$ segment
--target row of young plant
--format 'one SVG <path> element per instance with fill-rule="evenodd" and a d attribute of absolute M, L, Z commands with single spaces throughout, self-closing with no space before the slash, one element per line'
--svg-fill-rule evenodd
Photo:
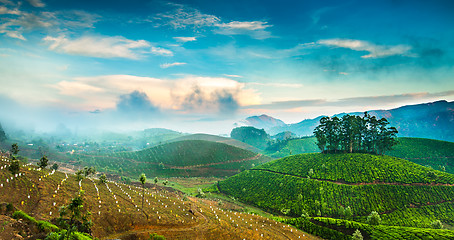
<path fill-rule="evenodd" d="M 454 184 L 454 175 L 426 168 L 422 166 L 408 161 L 387 156 L 381 156 L 357 153 L 353 154 L 338 154 L 334 155 L 328 154 L 316 154 L 304 154 L 292 156 L 258 166 L 254 169 L 263 169 L 304 177 L 336 181 L 340 180 L 349 183 L 369 183 L 373 182 L 402 183 L 408 184 L 413 183 L 435 183 Z"/>
<path fill-rule="evenodd" d="M 440 203 L 444 201 L 454 201 L 454 187 L 446 186 L 410 186 L 388 185 L 341 185 L 333 183 L 308 179 L 261 171 L 253 171 L 249 170 L 218 183 L 218 187 L 220 191 L 262 208 L 277 212 L 281 212 L 286 211 L 289 215 L 298 216 L 307 212 L 310 216 L 330 216 L 343 217 L 343 208 L 350 206 L 353 216 L 367 216 L 372 210 L 381 213 L 393 211 L 399 209 L 405 209 L 411 205 L 420 206 L 430 203 Z"/>

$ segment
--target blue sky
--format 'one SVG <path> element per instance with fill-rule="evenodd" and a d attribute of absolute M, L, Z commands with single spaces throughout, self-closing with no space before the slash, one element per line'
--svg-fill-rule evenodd
<path fill-rule="evenodd" d="M 454 97 L 454 3 L 450 1 L 224 1 L 118 1 L 28 0 L 24 1 L 0 0 L 0 106 L 6 110 L 0 118 L 7 122 L 22 122 L 35 128 L 50 129 L 61 122 L 75 129 L 84 126 L 129 128 L 164 127 L 190 132 L 228 133 L 234 122 L 247 116 L 265 113 L 290 123 L 324 114 L 389 108 L 444 99 L 452 101 Z"/>

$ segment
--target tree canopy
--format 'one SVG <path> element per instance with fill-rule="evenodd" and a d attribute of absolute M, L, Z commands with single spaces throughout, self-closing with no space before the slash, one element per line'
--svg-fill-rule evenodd
<path fill-rule="evenodd" d="M 246 126 L 244 127 L 238 127 L 233 129 L 230 134 L 232 138 L 259 148 L 265 148 L 269 139 L 269 136 L 264 129 L 258 129 L 254 127 Z"/>
<path fill-rule="evenodd" d="M 322 152 L 366 152 L 378 154 L 382 154 L 387 151 L 391 150 L 393 146 L 397 143 L 396 136 L 398 132 L 395 127 L 388 127 L 389 121 L 384 118 L 378 119 L 374 116 L 372 116 L 365 112 L 363 117 L 350 115 L 345 115 L 341 118 L 335 117 L 324 117 L 320 119 L 320 125 L 314 129 L 314 134 L 317 139 L 317 145 Z"/>

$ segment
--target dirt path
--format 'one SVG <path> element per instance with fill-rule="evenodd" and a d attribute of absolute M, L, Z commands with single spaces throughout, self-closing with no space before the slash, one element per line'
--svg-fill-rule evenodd
<path fill-rule="evenodd" d="M 433 183 L 409 183 L 411 184 L 404 183 L 400 183 L 394 182 L 396 183 L 378 182 L 378 181 L 366 183 L 350 183 L 343 181 L 338 181 L 326 179 L 322 179 L 310 178 L 312 180 L 323 182 L 330 182 L 339 185 L 349 185 L 353 186 L 368 185 L 389 185 L 410 186 L 454 186 L 454 184 Z M 269 172 L 271 173 L 283 175 L 306 179 L 306 177 L 285 173 L 275 171 L 266 169 L 248 169 L 251 171 L 260 171 Z"/>

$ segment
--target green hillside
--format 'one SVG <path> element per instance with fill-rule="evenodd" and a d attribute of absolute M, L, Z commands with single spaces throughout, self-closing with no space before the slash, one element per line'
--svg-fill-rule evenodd
<path fill-rule="evenodd" d="M 334 218 L 345 218 L 349 216 L 344 209 L 351 208 L 351 219 L 357 222 L 365 223 L 369 214 L 373 211 L 377 211 L 381 216 L 383 220 L 382 224 L 399 226 L 428 228 L 433 221 L 440 220 L 446 225 L 454 225 L 454 175 L 430 169 L 405 160 L 387 156 L 381 156 L 365 154 L 301 154 L 273 161 L 251 169 L 219 182 L 218 187 L 221 192 L 231 195 L 240 200 L 270 211 L 283 213 L 295 217 L 306 213 L 310 216 L 320 216 Z"/>
<path fill-rule="evenodd" d="M 235 174 L 242 170 L 251 168 L 251 167 L 271 160 L 270 158 L 253 152 L 222 143 L 213 142 L 198 140 L 189 140 L 167 143 L 139 151 L 114 153 L 110 154 L 94 155 L 75 154 L 71 157 L 83 165 L 94 166 L 98 169 L 104 171 L 133 177 L 137 177 L 140 173 L 144 172 L 150 176 L 164 176 L 168 177 L 172 176 L 230 176 Z"/>
<path fill-rule="evenodd" d="M 393 156 L 409 160 L 418 164 L 431 167 L 434 169 L 441 170 L 445 169 L 445 171 L 450 173 L 454 173 L 454 142 L 449 142 L 437 140 L 421 138 L 411 138 L 403 137 L 398 139 L 399 143 L 395 146 L 394 146 L 392 151 L 387 152 L 387 155 Z"/>
<path fill-rule="evenodd" d="M 176 138 L 168 141 L 169 142 L 174 142 L 188 140 L 199 140 L 215 142 L 223 143 L 240 148 L 248 150 L 254 152 L 259 152 L 260 150 L 250 145 L 237 140 L 231 138 L 214 135 L 206 134 L 190 134 L 192 135 L 188 135 Z"/>
<path fill-rule="evenodd" d="M 265 154 L 272 157 L 279 158 L 288 156 L 296 154 L 309 153 L 315 153 L 320 151 L 316 144 L 316 137 L 305 137 L 303 138 L 283 140 L 279 140 L 267 147 L 263 154 Z"/>

